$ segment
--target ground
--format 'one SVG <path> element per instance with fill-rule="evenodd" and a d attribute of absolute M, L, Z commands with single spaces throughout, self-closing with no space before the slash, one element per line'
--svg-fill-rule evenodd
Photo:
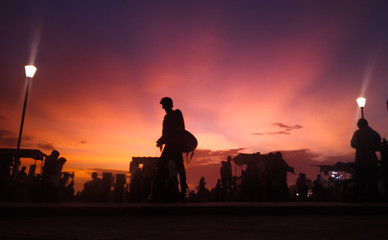
<path fill-rule="evenodd" d="M 15 216 L 7 214 L 0 217 L 1 228 L 0 239 L 53 239 L 57 240 L 74 239 L 83 240 L 156 239 L 269 239 L 329 239 L 375 239 L 386 239 L 388 235 L 388 214 L 335 214 L 329 210 L 328 214 L 310 214 L 306 213 L 296 214 L 279 213 L 269 214 L 239 214 L 235 211 L 224 214 L 218 214 L 214 212 L 195 214 L 191 212 L 187 214 L 154 214 L 105 214 L 62 214 L 58 217 L 53 214 L 35 214 L 31 217 L 28 213 Z M 182 208 L 182 205 L 172 205 L 167 209 Z M 115 205 L 115 210 L 120 210 L 120 206 Z M 58 209 L 52 209 L 54 213 Z"/>

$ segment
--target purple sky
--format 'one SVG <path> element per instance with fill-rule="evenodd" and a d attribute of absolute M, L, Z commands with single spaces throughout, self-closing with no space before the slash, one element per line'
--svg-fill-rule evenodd
<path fill-rule="evenodd" d="M 213 186 L 218 175 L 217 164 L 229 154 L 280 151 L 299 154 L 297 159 L 306 158 L 306 162 L 339 159 L 349 161 L 353 159 L 354 150 L 349 147 L 350 138 L 356 129 L 355 123 L 361 114 L 354 99 L 362 95 L 367 99 L 365 114 L 372 127 L 383 137 L 387 137 L 388 61 L 388 3 L 384 1 L 353 1 L 3 1 L 0 9 L 1 29 L 0 46 L 0 141 L 1 147 L 15 147 L 20 122 L 25 86 L 23 65 L 34 62 L 38 69 L 31 86 L 21 147 L 39 148 L 48 153 L 55 147 L 69 160 L 66 166 L 69 170 L 100 168 L 126 170 L 132 156 L 160 156 L 155 143 L 161 132 L 161 125 L 164 113 L 158 101 L 165 96 L 173 97 L 175 107 L 182 110 L 187 128 L 198 138 L 200 151 L 188 167 L 189 182 L 196 185 L 202 171 L 207 175 L 209 186 Z M 298 161 L 289 155 L 288 163 L 300 166 Z M 301 166 L 296 172 L 309 171 Z"/>

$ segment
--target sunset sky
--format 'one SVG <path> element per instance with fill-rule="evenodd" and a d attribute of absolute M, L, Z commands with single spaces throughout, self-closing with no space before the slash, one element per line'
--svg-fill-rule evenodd
<path fill-rule="evenodd" d="M 199 145 L 192 161 L 187 167 L 189 183 L 195 186 L 203 174 L 208 180 L 208 187 L 214 187 L 222 161 L 241 152 L 246 153 L 284 151 L 285 160 L 296 168 L 296 174 L 304 170 L 309 178 L 315 178 L 311 164 L 317 162 L 353 161 L 354 153 L 350 141 L 360 114 L 355 98 L 362 96 L 366 97 L 365 116 L 373 128 L 386 138 L 388 133 L 388 115 L 386 103 L 388 96 L 388 1 L 379 1 L 148 1 L 2 1 L 0 9 L 0 31 L 0 147 L 16 147 L 26 84 L 24 64 L 34 64 L 38 69 L 30 88 L 21 148 L 37 148 L 48 154 L 55 148 L 68 160 L 64 170 L 77 171 L 84 177 L 93 169 L 110 169 L 127 171 L 132 156 L 160 156 L 160 151 L 154 144 L 161 134 L 164 111 L 159 103 L 161 97 L 170 96 L 174 101 L 174 106 L 183 112 L 186 128 L 198 138 Z"/>

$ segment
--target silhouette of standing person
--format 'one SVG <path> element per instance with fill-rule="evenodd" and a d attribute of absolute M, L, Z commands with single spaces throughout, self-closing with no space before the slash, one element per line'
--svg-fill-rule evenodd
<path fill-rule="evenodd" d="M 366 119 L 363 118 L 358 120 L 357 125 L 359 129 L 355 131 L 351 140 L 351 146 L 356 149 L 355 164 L 355 179 L 356 195 L 357 199 L 362 201 L 367 200 L 375 200 L 377 196 L 377 168 L 378 160 L 376 155 L 376 151 L 380 150 L 381 139 L 380 135 L 374 130 L 370 127 Z"/>
<path fill-rule="evenodd" d="M 50 155 L 45 158 L 42 175 L 42 184 L 44 193 L 43 196 L 45 200 L 52 201 L 56 201 L 57 199 L 56 193 L 58 180 L 57 171 L 58 173 L 58 161 L 59 153 L 57 150 L 53 150 Z"/>
<path fill-rule="evenodd" d="M 187 187 L 186 180 L 186 175 L 183 161 L 182 150 L 182 138 L 185 130 L 185 126 L 183 116 L 179 109 L 173 110 L 173 103 L 172 99 L 168 97 L 161 98 L 160 104 L 162 104 L 162 107 L 166 112 L 163 122 L 162 136 L 157 140 L 157 146 L 162 150 L 164 144 L 164 148 L 159 161 L 158 168 L 159 181 L 163 182 L 167 179 L 168 175 L 168 161 L 171 160 L 175 163 L 178 174 L 179 172 L 179 176 L 181 191 L 181 197 L 185 197 Z M 164 186 L 161 186 L 162 194 L 164 194 Z"/>
<path fill-rule="evenodd" d="M 270 183 L 269 185 L 270 189 L 269 190 L 271 194 L 271 198 L 276 201 L 285 201 L 289 200 L 289 191 L 287 181 L 287 172 L 295 174 L 293 167 L 289 166 L 287 162 L 284 160 L 281 152 L 277 152 L 274 154 L 269 154 L 268 168 L 267 172 Z"/>
<path fill-rule="evenodd" d="M 228 156 L 227 159 L 226 163 L 227 173 L 226 175 L 227 185 L 229 189 L 230 190 L 232 186 L 232 178 L 233 178 L 232 174 L 231 157 L 232 156 Z"/>
<path fill-rule="evenodd" d="M 384 137 L 382 142 L 380 151 L 381 155 L 381 165 L 383 173 L 383 177 L 385 189 L 385 194 L 387 197 L 388 193 L 388 143 L 386 139 Z"/>
<path fill-rule="evenodd" d="M 226 161 L 222 161 L 221 163 L 222 165 L 220 169 L 220 174 L 221 178 L 222 188 L 226 190 L 227 188 L 227 170 L 228 170 L 227 168 Z"/>
<path fill-rule="evenodd" d="M 299 199 L 303 201 L 306 201 L 308 197 L 308 194 L 309 186 L 311 182 L 311 180 L 307 178 L 306 177 L 305 173 L 299 173 L 299 177 L 297 179 L 296 184 L 298 191 L 299 195 Z"/>

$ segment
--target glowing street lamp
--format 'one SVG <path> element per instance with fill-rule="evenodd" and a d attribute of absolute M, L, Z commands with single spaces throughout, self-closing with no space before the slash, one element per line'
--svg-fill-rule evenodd
<path fill-rule="evenodd" d="M 28 95 L 29 88 L 30 82 L 33 77 L 34 76 L 37 69 L 35 66 L 31 65 L 26 65 L 25 68 L 25 73 L 27 80 L 27 84 L 26 89 L 24 102 L 22 116 L 21 122 L 18 139 L 16 157 L 14 162 L 13 173 L 15 178 L 18 172 L 20 155 L 20 147 L 22 134 L 24 122 L 26 108 Z"/>
<path fill-rule="evenodd" d="M 35 66 L 31 65 L 26 65 L 25 68 L 25 74 L 27 78 L 33 78 L 33 76 L 34 76 L 37 69 Z"/>
<path fill-rule="evenodd" d="M 22 133 L 24 122 L 25 113 L 26 109 L 28 94 L 30 82 L 33 77 L 34 76 L 37 69 L 35 66 L 31 65 L 26 65 L 25 68 L 25 74 L 27 78 L 27 84 L 26 89 L 24 102 L 23 109 L 21 124 L 19 133 L 17 149 L 18 151 L 20 148 L 20 146 Z"/>
<path fill-rule="evenodd" d="M 360 106 L 362 117 L 363 120 L 364 118 L 364 113 L 363 109 L 365 105 L 366 101 L 366 99 L 362 97 L 358 98 L 357 97 L 357 101 L 359 108 Z"/>

